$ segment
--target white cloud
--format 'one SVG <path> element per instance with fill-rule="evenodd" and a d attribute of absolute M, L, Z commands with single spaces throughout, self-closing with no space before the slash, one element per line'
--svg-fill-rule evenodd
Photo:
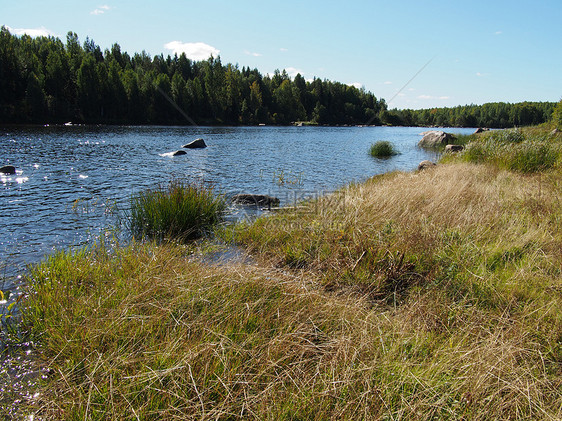
<path fill-rule="evenodd" d="M 38 28 L 13 28 L 6 26 L 9 32 L 15 35 L 22 35 L 26 34 L 32 37 L 37 37 L 42 36 L 46 37 L 51 36 L 55 36 L 55 34 L 51 31 L 42 26 Z"/>
<path fill-rule="evenodd" d="M 504 32 L 500 31 L 497 31 L 496 30 L 495 35 L 500 35 Z"/>
<path fill-rule="evenodd" d="M 355 83 L 349 83 L 346 85 L 351 86 L 352 86 L 358 89 L 360 89 L 364 86 L 362 84 L 358 82 L 353 82 Z"/>
<path fill-rule="evenodd" d="M 303 72 L 303 71 L 299 69 L 292 67 L 287 67 L 285 69 L 288 75 L 292 78 L 293 78 L 298 74 L 300 73 L 302 76 Z"/>
<path fill-rule="evenodd" d="M 280 48 L 280 51 L 283 52 L 287 52 L 290 51 L 286 48 Z"/>
<path fill-rule="evenodd" d="M 111 9 L 111 7 L 107 5 L 103 5 L 101 6 L 100 6 L 91 12 L 89 13 L 93 15 L 98 15 L 103 14 Z"/>
<path fill-rule="evenodd" d="M 164 48 L 171 50 L 175 54 L 182 55 L 180 54 L 185 53 L 187 57 L 193 60 L 204 60 L 208 59 L 211 55 L 215 57 L 219 56 L 220 50 L 217 49 L 207 44 L 201 42 L 191 43 L 184 43 L 180 41 L 172 41 L 164 45 Z"/>
<path fill-rule="evenodd" d="M 394 82 L 389 81 L 385 81 L 384 84 L 386 85 L 390 85 Z"/>
<path fill-rule="evenodd" d="M 451 98 L 448 96 L 441 96 L 437 97 L 430 95 L 418 95 L 417 98 L 420 99 L 425 99 L 423 100 L 432 99 L 447 100 Z"/>
<path fill-rule="evenodd" d="M 251 52 L 246 50 L 243 52 L 247 55 L 253 56 L 256 57 L 261 57 L 262 55 L 262 54 L 255 52 Z"/>

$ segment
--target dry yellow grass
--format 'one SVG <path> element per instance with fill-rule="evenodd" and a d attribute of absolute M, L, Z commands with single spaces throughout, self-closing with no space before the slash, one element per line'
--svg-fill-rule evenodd
<path fill-rule="evenodd" d="M 101 247 L 86 253 L 59 255 L 32 272 L 35 294 L 29 299 L 25 322 L 41 337 L 44 363 L 53 369 L 35 409 L 45 419 L 374 419 L 396 420 L 463 419 L 562 419 L 562 360 L 561 209 L 559 173 L 526 176 L 479 165 L 454 163 L 419 173 L 392 173 L 348 188 L 295 211 L 285 211 L 240 228 L 233 235 L 250 249 L 260 265 L 208 266 L 186 258 L 185 248 L 135 244 L 109 254 Z"/>

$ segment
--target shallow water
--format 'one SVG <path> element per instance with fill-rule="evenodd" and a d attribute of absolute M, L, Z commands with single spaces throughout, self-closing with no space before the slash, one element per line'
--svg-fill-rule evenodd
<path fill-rule="evenodd" d="M 0 315 L 20 296 L 22 275 L 27 264 L 37 263 L 46 255 L 60 249 L 88 244 L 101 238 L 119 238 L 119 216 L 127 207 L 131 194 L 178 178 L 212 183 L 219 192 L 228 195 L 240 193 L 270 194 L 279 198 L 282 206 L 327 193 L 352 182 L 362 181 L 373 175 L 395 170 L 414 170 L 421 160 L 437 158 L 436 154 L 416 147 L 420 134 L 427 128 L 372 127 L 134 127 L 52 126 L 46 127 L 0 129 L 0 166 L 10 164 L 18 167 L 15 175 L 0 175 L 0 289 L 5 295 L 0 298 Z M 23 352 L 8 352 L 0 363 L 0 400 L 11 416 L 23 417 L 18 408 L 21 402 L 35 398 L 34 385 L 39 376 L 47 375 L 33 361 L 32 344 L 19 344 Z M 400 151 L 400 155 L 384 160 L 372 158 L 368 153 L 370 145 L 379 140 L 389 140 Z M 218 249 L 205 258 L 212 264 L 221 264 L 224 258 L 247 264 L 249 258 L 234 248 Z M 205 138 L 208 148 L 188 150 L 186 155 L 172 157 L 171 153 L 197 137 Z M 231 207 L 228 219 L 234 220 L 245 217 L 252 210 L 241 207 Z M 449 129 L 454 133 L 470 133 L 475 129 Z M 0 351 L 3 345 L 0 328 Z"/>
<path fill-rule="evenodd" d="M 419 149 L 416 145 L 424 128 L 386 127 L 137 127 L 52 126 L 46 127 L 7 129 L 0 130 L 0 165 L 10 164 L 16 166 L 18 174 L 0 177 L 0 290 L 15 290 L 13 279 L 24 270 L 26 263 L 34 263 L 55 250 L 88 243 L 102 236 L 112 237 L 118 221 L 117 215 L 125 209 L 131 194 L 175 178 L 187 179 L 212 183 L 218 191 L 226 194 L 249 193 L 269 194 L 280 198 L 282 205 L 287 205 L 334 190 L 353 181 L 361 181 L 373 175 L 397 169 L 412 170 L 424 159 L 435 159 L 434 153 Z M 372 158 L 368 153 L 369 146 L 377 140 L 390 140 L 402 154 L 386 160 Z M 197 137 L 205 138 L 208 148 L 187 150 L 187 155 L 173 157 L 168 154 Z M 245 210 L 232 209 L 233 218 L 239 217 Z M 458 133 L 470 133 L 474 129 L 450 129 Z"/>

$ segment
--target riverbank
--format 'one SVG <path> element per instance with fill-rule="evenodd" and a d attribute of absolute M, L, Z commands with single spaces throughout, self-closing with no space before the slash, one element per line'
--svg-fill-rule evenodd
<path fill-rule="evenodd" d="M 299 207 L 221 232 L 222 239 L 246 246 L 255 263 L 214 266 L 193 259 L 194 247 L 134 243 L 109 254 L 102 244 L 81 252 L 57 254 L 32 270 L 29 280 L 32 292 L 26 300 L 23 325 L 39 349 L 41 362 L 51 371 L 31 409 L 46 419 L 252 418 L 259 419 L 559 419 L 562 415 L 562 300 L 560 279 L 562 263 L 562 213 L 559 157 L 561 137 L 542 131 L 525 133 L 518 145 L 524 157 L 526 142 L 544 142 L 558 158 L 547 168 L 507 169 L 499 159 L 466 162 L 471 153 L 447 159 L 447 163 L 418 173 L 395 172 L 375 177 Z M 489 146 L 486 136 L 476 142 Z"/>

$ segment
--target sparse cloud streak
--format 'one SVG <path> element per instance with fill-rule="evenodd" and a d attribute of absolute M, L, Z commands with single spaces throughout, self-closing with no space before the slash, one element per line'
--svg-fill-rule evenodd
<path fill-rule="evenodd" d="M 221 51 L 210 45 L 201 42 L 189 43 L 185 43 L 180 41 L 172 41 L 165 44 L 164 48 L 170 50 L 175 54 L 182 55 L 180 54 L 185 53 L 187 57 L 193 60 L 207 60 L 210 56 L 217 57 Z"/>
<path fill-rule="evenodd" d="M 111 10 L 111 7 L 107 5 L 103 5 L 90 12 L 91 15 L 99 15 L 103 14 L 108 11 Z"/>
<path fill-rule="evenodd" d="M 243 52 L 247 55 L 255 57 L 261 57 L 262 55 L 262 54 L 255 52 L 251 52 L 246 50 Z"/>
<path fill-rule="evenodd" d="M 451 98 L 448 96 L 440 96 L 436 97 L 431 95 L 422 94 L 417 96 L 417 99 L 421 99 L 426 100 L 432 99 L 447 100 Z"/>

